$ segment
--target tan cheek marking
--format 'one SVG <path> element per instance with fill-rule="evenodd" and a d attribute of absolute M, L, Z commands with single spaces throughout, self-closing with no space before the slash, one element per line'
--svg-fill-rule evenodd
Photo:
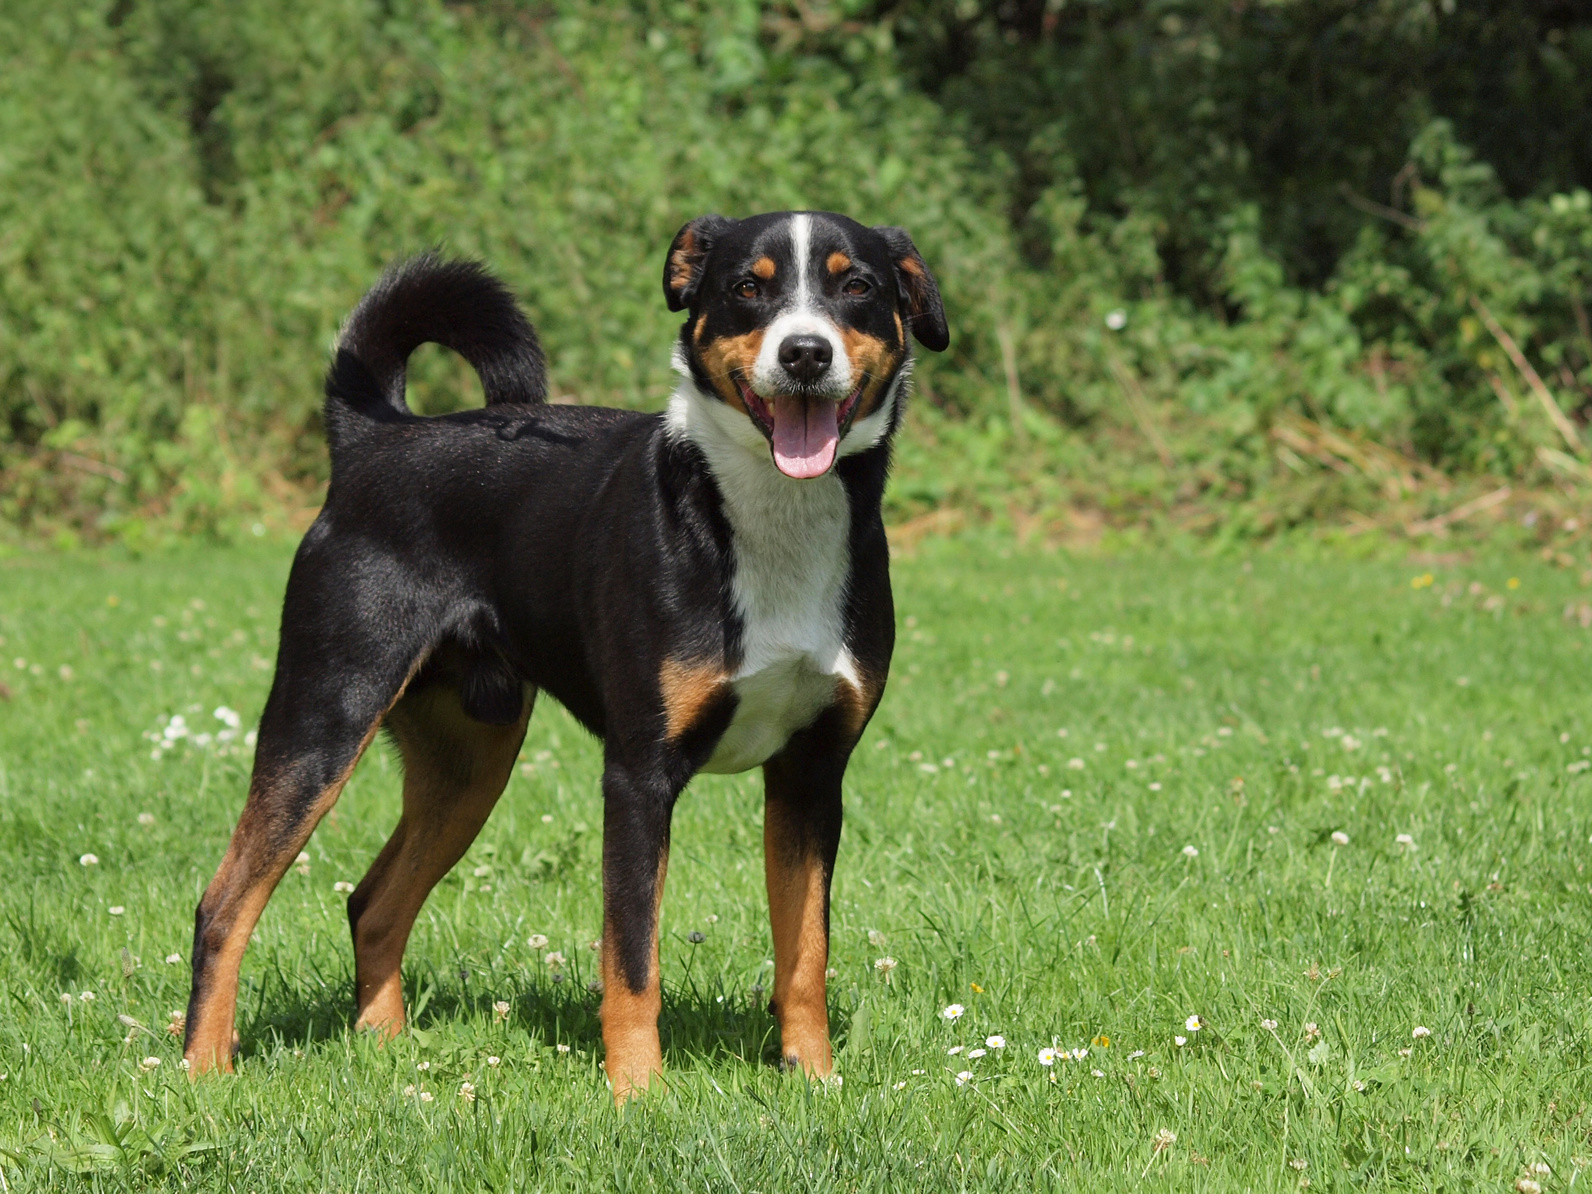
<path fill-rule="evenodd" d="M 850 268 L 853 262 L 844 252 L 835 251 L 830 254 L 826 261 L 827 270 L 832 274 L 838 274 Z"/>
<path fill-rule="evenodd" d="M 749 377 L 762 346 L 764 330 L 760 328 L 740 336 L 726 337 L 705 341 L 699 336 L 695 338 L 697 359 L 709 376 L 715 389 L 727 404 L 744 414 L 746 409 L 738 387 L 730 375 L 732 371 L 737 371 L 744 377 Z"/>
<path fill-rule="evenodd" d="M 757 260 L 752 267 L 752 273 L 759 278 L 767 280 L 773 277 L 776 271 L 776 264 L 772 258 L 765 256 Z"/>
<path fill-rule="evenodd" d="M 855 418 L 863 418 L 873 413 L 880 404 L 887 380 L 893 375 L 900 363 L 901 353 L 878 338 L 851 328 L 842 328 L 841 333 L 843 342 L 854 372 L 864 377 L 863 388 L 858 400 Z"/>
<path fill-rule="evenodd" d="M 721 665 L 708 663 L 691 663 L 667 659 L 660 670 L 660 688 L 664 707 L 667 737 L 672 741 L 677 740 L 695 724 L 708 704 L 723 691 L 727 677 Z"/>

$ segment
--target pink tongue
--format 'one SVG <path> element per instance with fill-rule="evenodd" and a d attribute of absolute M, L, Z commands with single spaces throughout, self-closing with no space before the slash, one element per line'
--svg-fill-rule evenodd
<path fill-rule="evenodd" d="M 773 454 L 777 467 L 788 476 L 798 479 L 810 479 L 824 474 L 833 463 L 838 441 L 836 402 L 816 399 L 807 401 L 781 397 L 774 402 Z"/>

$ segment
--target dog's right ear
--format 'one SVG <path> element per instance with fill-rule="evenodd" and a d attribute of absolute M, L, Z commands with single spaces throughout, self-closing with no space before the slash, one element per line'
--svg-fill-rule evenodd
<path fill-rule="evenodd" d="M 714 243 L 736 221 L 711 213 L 693 220 L 680 229 L 672 243 L 666 261 L 663 278 L 663 286 L 669 311 L 679 311 L 688 307 L 694 297 L 701 279 L 703 265 Z"/>

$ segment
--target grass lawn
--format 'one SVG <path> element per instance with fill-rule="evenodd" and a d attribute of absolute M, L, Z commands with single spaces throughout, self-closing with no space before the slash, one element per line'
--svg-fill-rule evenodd
<path fill-rule="evenodd" d="M 134 562 L 92 557 L 10 559 L 0 578 L 0 957 L 0 1166 L 7 1188 L 305 1189 L 1100 1190 L 1109 1182 L 1175 1190 L 1410 1189 L 1568 1189 L 1592 1162 L 1592 846 L 1592 635 L 1563 612 L 1586 597 L 1574 574 L 1514 556 L 1439 567 L 1268 554 L 1247 558 L 1073 558 L 974 539 L 929 541 L 895 567 L 901 639 L 887 696 L 852 766 L 834 904 L 831 1006 L 842 1084 L 816 1086 L 772 1068 L 776 1029 L 764 1006 L 772 968 L 761 872 L 760 777 L 702 778 L 680 801 L 664 906 L 664 1042 L 669 1091 L 616 1115 L 603 1082 L 591 942 L 599 930 L 599 747 L 549 700 L 538 709 L 515 777 L 481 839 L 421 913 L 405 973 L 416 1028 L 385 1048 L 352 1034 L 352 961 L 340 884 L 357 881 L 396 820 L 400 774 L 389 749 L 373 749 L 269 907 L 244 966 L 239 1074 L 189 1085 L 167 1017 L 186 1003 L 192 914 L 243 802 L 249 750 L 213 712 L 226 705 L 252 726 L 266 694 L 286 552 L 212 550 Z"/>

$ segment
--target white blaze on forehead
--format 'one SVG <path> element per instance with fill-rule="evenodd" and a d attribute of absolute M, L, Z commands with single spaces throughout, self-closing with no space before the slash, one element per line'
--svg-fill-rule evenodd
<path fill-rule="evenodd" d="M 779 346 L 793 335 L 816 335 L 828 340 L 832 351 L 832 364 L 821 384 L 821 393 L 838 401 L 849 394 L 854 384 L 855 370 L 838 330 L 814 300 L 810 278 L 812 253 L 811 240 L 812 217 L 807 213 L 792 214 L 790 228 L 796 283 L 789 304 L 766 328 L 760 350 L 752 369 L 752 387 L 767 398 L 788 388 L 788 378 L 778 359 Z"/>
<path fill-rule="evenodd" d="M 797 309 L 806 309 L 810 302 L 808 273 L 811 248 L 811 217 L 805 213 L 797 213 L 792 216 L 791 225 L 791 234 L 797 279 L 796 302 Z"/>

